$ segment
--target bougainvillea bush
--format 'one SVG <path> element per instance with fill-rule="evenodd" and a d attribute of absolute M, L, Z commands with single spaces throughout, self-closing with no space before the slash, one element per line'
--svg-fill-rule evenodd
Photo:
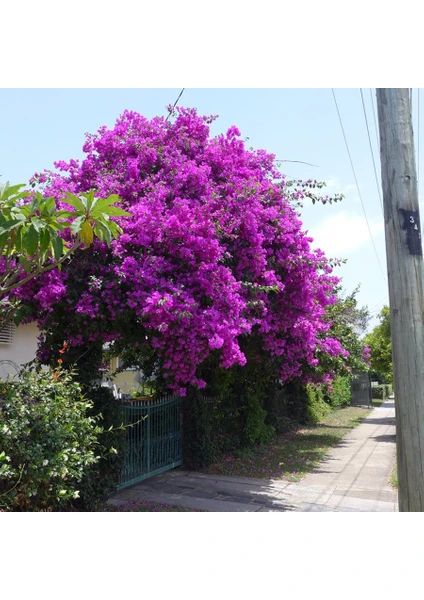
<path fill-rule="evenodd" d="M 247 364 L 242 340 L 255 338 L 259 354 L 248 356 L 253 361 L 264 355 L 282 382 L 296 377 L 329 379 L 333 362 L 347 360 L 348 352 L 327 332 L 331 326 L 325 309 L 334 302 L 337 280 L 323 251 L 311 249 L 311 240 L 303 230 L 295 204 L 310 197 L 314 202 L 316 182 L 289 182 L 276 167 L 274 156 L 262 150 L 247 150 L 236 127 L 231 127 L 224 135 L 210 136 L 209 126 L 214 117 L 200 117 L 194 109 L 179 108 L 168 122 L 162 116 L 150 120 L 134 112 L 125 111 L 111 130 L 103 126 L 96 134 L 86 136 L 83 159 L 55 162 L 56 171 L 47 171 L 34 177 L 33 184 L 40 186 L 44 193 L 60 200 L 66 192 L 81 193 L 92 189 L 103 197 L 117 193 L 131 217 L 115 218 L 125 232 L 108 247 L 97 239 L 89 250 L 65 264 L 61 272 L 52 271 L 16 293 L 31 305 L 43 331 L 40 357 L 46 361 L 55 355 L 51 334 L 59 327 L 72 348 L 89 343 L 110 342 L 118 353 L 129 347 L 157 366 L 171 389 L 184 396 L 187 386 L 206 387 L 206 380 L 199 375 L 199 368 L 209 356 L 217 356 L 221 368 Z M 320 358 L 326 356 L 326 370 L 319 370 Z M 324 202 L 338 199 L 321 198 Z"/>

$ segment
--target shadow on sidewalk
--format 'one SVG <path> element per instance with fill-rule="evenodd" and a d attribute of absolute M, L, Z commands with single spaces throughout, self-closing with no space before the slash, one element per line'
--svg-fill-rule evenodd
<path fill-rule="evenodd" d="M 332 429 L 332 428 L 340 430 L 341 429 L 353 429 L 357 428 L 357 425 L 352 426 L 348 426 L 344 425 L 343 426 L 337 425 L 333 425 L 319 424 L 319 423 L 314 426 L 318 429 L 322 428 L 327 429 Z"/>
<path fill-rule="evenodd" d="M 391 409 L 395 408 L 395 404 L 394 401 L 385 401 L 381 407 L 377 407 L 379 408 L 386 409 Z"/>
<path fill-rule="evenodd" d="M 234 478 L 223 476 L 204 475 L 200 473 L 176 469 L 144 481 L 115 493 L 109 500 L 114 504 L 122 504 L 129 501 L 153 501 L 195 508 L 203 508 L 210 511 L 229 512 L 240 512 L 247 511 L 256 512 L 260 510 L 285 512 L 297 510 L 297 507 L 285 498 L 280 496 L 287 482 L 267 479 L 262 482 L 257 479 L 250 481 L 246 478 Z"/>
<path fill-rule="evenodd" d="M 364 424 L 381 425 L 394 426 L 396 425 L 396 421 L 394 417 L 389 416 L 389 417 L 374 418 L 372 417 L 367 419 L 362 423 Z"/>
<path fill-rule="evenodd" d="M 370 438 L 378 442 L 395 443 L 396 443 L 396 434 L 385 434 L 387 435 L 381 435 L 372 437 Z"/>

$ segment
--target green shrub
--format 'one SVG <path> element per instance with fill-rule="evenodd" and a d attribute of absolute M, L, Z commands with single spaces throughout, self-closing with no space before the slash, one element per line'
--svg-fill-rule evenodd
<path fill-rule="evenodd" d="M 308 419 L 309 423 L 314 424 L 318 423 L 321 420 L 331 411 L 330 405 L 325 401 L 325 397 L 323 389 L 320 385 L 309 384 L 306 386 L 308 397 Z"/>
<path fill-rule="evenodd" d="M 370 389 L 372 389 L 372 399 L 386 400 L 392 392 L 391 386 L 386 384 L 381 384 L 383 385 L 374 386 Z"/>
<path fill-rule="evenodd" d="M 187 468 L 196 469 L 205 467 L 220 459 L 224 453 L 231 452 L 257 444 L 269 442 L 275 431 L 273 426 L 266 422 L 267 413 L 261 405 L 259 397 L 252 394 L 240 397 L 230 393 L 224 396 L 216 397 L 208 397 L 193 388 L 184 399 L 184 427 L 183 446 L 184 464 Z"/>
<path fill-rule="evenodd" d="M 99 459 L 98 438 L 102 431 L 95 417 L 87 415 L 93 404 L 83 397 L 80 386 L 67 371 L 61 370 L 24 373 L 18 382 L 0 382 L 0 507 L 10 511 L 42 511 L 59 510 L 78 497 L 81 483 L 86 473 Z"/>
<path fill-rule="evenodd" d="M 99 387 L 93 389 L 89 389 L 86 394 L 92 404 L 87 414 L 100 422 L 103 430 L 99 438 L 99 450 L 100 456 L 99 461 L 89 467 L 86 471 L 79 485 L 79 498 L 72 503 L 77 509 L 85 511 L 94 511 L 114 492 L 119 481 L 124 460 L 125 446 L 125 431 L 122 425 L 123 421 L 122 406 L 114 397 L 109 388 Z"/>
<path fill-rule="evenodd" d="M 292 422 L 294 426 L 306 424 L 309 420 L 309 399 L 306 385 L 298 381 L 293 381 L 283 385 L 279 393 L 280 414 L 282 414 Z"/>
<path fill-rule="evenodd" d="M 265 420 L 268 412 L 261 406 L 259 394 L 250 394 L 247 398 L 246 404 L 244 408 L 244 418 L 243 435 L 245 444 L 250 446 L 256 444 L 268 443 L 274 434 L 275 433 L 275 429 L 272 425 L 266 424 Z"/>
<path fill-rule="evenodd" d="M 349 377 L 345 376 L 340 376 L 335 378 L 331 386 L 331 390 L 328 396 L 329 402 L 331 406 L 335 408 L 343 406 L 349 406 L 351 403 L 351 381 Z"/>
<path fill-rule="evenodd" d="M 196 390 L 192 390 L 184 399 L 184 435 L 183 439 L 184 463 L 187 468 L 196 469 L 208 466 L 220 459 L 222 455 L 228 452 L 246 451 L 254 445 L 269 443 L 275 433 L 280 434 L 288 432 L 304 424 L 317 422 L 332 409 L 325 400 L 323 388 L 319 386 L 305 385 L 297 381 L 282 385 L 279 381 L 271 381 L 267 387 L 258 385 L 255 392 L 252 386 L 239 386 L 237 390 L 228 387 L 225 395 L 208 398 Z"/>
<path fill-rule="evenodd" d="M 183 405 L 183 418 L 184 426 L 183 447 L 184 465 L 189 468 L 194 469 L 198 469 L 207 466 L 219 459 L 222 452 L 222 440 L 218 433 L 218 429 L 217 425 L 219 422 L 213 404 L 220 403 L 218 399 L 209 399 L 197 391 L 192 389 L 188 395 L 184 398 Z"/>
<path fill-rule="evenodd" d="M 183 418 L 184 425 L 183 446 L 184 465 L 191 469 L 198 469 L 209 465 L 218 460 L 224 453 L 233 451 L 243 445 L 243 434 L 241 410 L 231 395 L 221 396 L 208 396 L 195 389 L 191 389 L 184 399 L 183 406 L 184 413 Z"/>
<path fill-rule="evenodd" d="M 267 412 L 266 423 L 272 426 L 277 434 L 286 433 L 298 427 L 298 425 L 307 423 L 309 418 L 308 413 L 308 406 L 309 400 L 306 386 L 296 382 L 283 385 L 276 380 L 268 389 L 264 401 L 264 407 Z"/>
<path fill-rule="evenodd" d="M 377 386 L 374 386 L 370 389 L 372 389 L 372 399 L 376 399 L 383 400 L 384 398 L 384 387 L 381 385 Z"/>

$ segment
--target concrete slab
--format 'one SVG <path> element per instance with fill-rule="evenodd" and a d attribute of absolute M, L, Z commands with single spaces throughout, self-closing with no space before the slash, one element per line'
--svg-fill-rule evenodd
<path fill-rule="evenodd" d="M 386 502 L 373 499 L 358 498 L 350 496 L 338 496 L 334 494 L 328 502 L 327 501 L 326 507 L 334 510 L 335 511 L 343 511 L 347 509 L 358 512 L 396 512 L 398 509 L 397 504 L 390 502 Z"/>
<path fill-rule="evenodd" d="M 176 494 L 167 494 L 158 492 L 154 493 L 145 492 L 136 499 L 141 500 L 151 501 L 182 506 L 188 508 L 192 508 L 204 510 L 212 512 L 257 512 L 262 506 L 242 502 L 238 502 L 213 498 L 213 499 L 200 497 L 184 496 Z M 116 498 L 112 498 L 107 502 L 115 505 L 119 502 L 122 503 Z"/>

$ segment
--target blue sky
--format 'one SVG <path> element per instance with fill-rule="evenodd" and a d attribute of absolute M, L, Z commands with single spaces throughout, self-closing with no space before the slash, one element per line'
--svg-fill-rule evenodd
<path fill-rule="evenodd" d="M 217 114 L 220 118 L 212 125 L 212 135 L 222 132 L 232 125 L 236 125 L 248 140 L 245 145 L 264 149 L 275 154 L 280 160 L 308 162 L 316 167 L 294 162 L 283 163 L 281 170 L 291 177 L 322 180 L 328 183 L 328 193 L 345 193 L 344 201 L 331 206 L 305 206 L 301 216 L 305 228 L 328 255 L 348 259 L 347 263 L 335 271 L 343 280 L 343 286 L 349 293 L 360 283 L 359 303 L 369 307 L 374 317 L 388 300 L 383 214 L 380 202 L 359 88 L 334 89 L 368 221 L 376 249 L 375 253 L 366 222 L 342 133 L 332 92 L 330 88 L 268 89 L 196 89 L 186 88 L 178 104 L 197 108 L 201 114 Z M 86 132 L 94 133 L 101 125 L 112 126 L 124 109 L 135 110 L 148 117 L 166 113 L 166 105 L 174 102 L 181 90 L 176 88 L 152 89 L 2 89 L 0 95 L 0 173 L 3 181 L 26 183 L 33 173 L 52 167 L 55 160 L 83 157 L 81 149 Z M 363 94 L 377 173 L 380 181 L 380 164 L 372 101 L 376 112 L 375 89 L 363 88 Z M 417 105 L 418 93 L 416 88 L 413 96 L 414 128 L 417 148 Z"/>

